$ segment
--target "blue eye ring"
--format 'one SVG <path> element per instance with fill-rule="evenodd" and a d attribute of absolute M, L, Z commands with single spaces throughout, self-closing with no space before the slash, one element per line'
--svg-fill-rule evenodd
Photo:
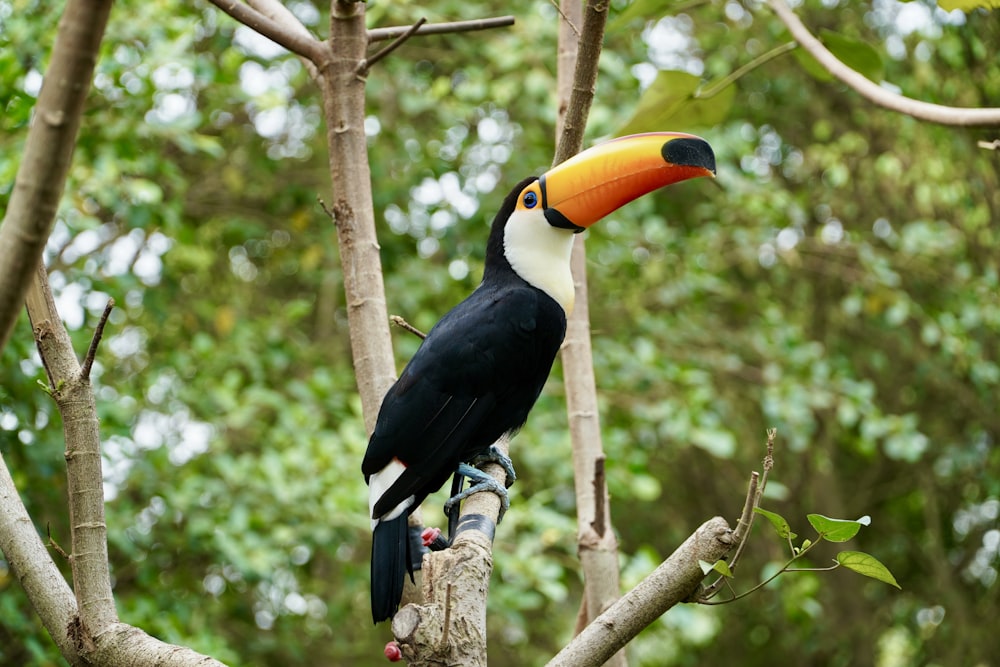
<path fill-rule="evenodd" d="M 536 207 L 538 203 L 538 198 L 537 194 L 533 191 L 529 191 L 524 194 L 522 200 L 525 207 L 529 209 L 532 209 Z"/>

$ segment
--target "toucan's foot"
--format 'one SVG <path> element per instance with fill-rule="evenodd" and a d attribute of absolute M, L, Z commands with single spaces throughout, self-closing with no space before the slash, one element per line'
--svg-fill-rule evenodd
<path fill-rule="evenodd" d="M 476 468 L 485 463 L 495 463 L 501 466 L 507 475 L 506 486 L 508 488 L 513 484 L 517 477 L 510 458 L 494 445 L 491 445 L 485 452 L 474 457 L 468 462 L 469 465 Z"/>
<path fill-rule="evenodd" d="M 476 493 L 483 491 L 491 491 L 499 497 L 501 502 L 497 523 L 501 521 L 509 506 L 509 498 L 505 487 L 498 482 L 490 475 L 466 463 L 461 463 L 458 468 L 457 474 L 468 478 L 470 482 L 469 488 L 460 491 L 447 500 L 444 505 L 444 511 L 449 517 L 449 525 L 456 523 L 461 501 Z"/>

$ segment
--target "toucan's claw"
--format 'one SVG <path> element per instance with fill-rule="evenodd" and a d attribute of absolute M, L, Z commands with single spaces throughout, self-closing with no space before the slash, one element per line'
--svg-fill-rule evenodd
<path fill-rule="evenodd" d="M 501 466 L 504 470 L 506 474 L 506 487 L 509 489 L 517 478 L 511 459 L 498 448 L 494 445 L 491 445 L 485 452 L 474 457 L 467 464 L 477 468 L 486 463 L 495 463 Z"/>
<path fill-rule="evenodd" d="M 457 522 L 459 508 L 461 501 L 476 493 L 483 491 L 489 491 L 495 493 L 501 500 L 497 523 L 501 521 L 509 506 L 509 497 L 505 487 L 498 482 L 492 476 L 477 469 L 466 463 L 460 463 L 456 474 L 468 478 L 470 482 L 470 487 L 455 494 L 444 503 L 444 511 L 449 517 L 449 526 Z"/>

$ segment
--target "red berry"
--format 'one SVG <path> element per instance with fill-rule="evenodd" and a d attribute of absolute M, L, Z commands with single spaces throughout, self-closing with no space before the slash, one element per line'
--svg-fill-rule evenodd
<path fill-rule="evenodd" d="M 385 645 L 384 652 L 385 657 L 391 662 L 397 662 L 402 660 L 402 653 L 398 643 L 394 641 L 390 641 Z"/>
<path fill-rule="evenodd" d="M 441 536 L 441 529 L 434 527 L 427 527 L 422 532 L 421 536 L 424 547 L 430 547 L 433 542 Z"/>

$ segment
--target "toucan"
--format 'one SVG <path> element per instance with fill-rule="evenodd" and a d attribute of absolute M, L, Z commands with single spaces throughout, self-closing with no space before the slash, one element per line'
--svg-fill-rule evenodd
<path fill-rule="evenodd" d="M 507 195 L 490 227 L 482 283 L 432 328 L 383 400 L 361 469 L 370 488 L 369 508 L 373 531 L 371 562 L 371 604 L 374 623 L 391 618 L 398 608 L 407 571 L 412 576 L 407 520 L 410 513 L 457 472 L 468 475 L 478 491 L 487 488 L 505 497 L 505 488 L 468 464 L 484 457 L 503 463 L 511 479 L 513 468 L 491 448 L 494 442 L 519 430 L 543 388 L 565 334 L 567 315 L 573 311 L 575 290 L 569 262 L 573 238 L 606 215 L 638 197 L 671 183 L 715 173 L 715 156 L 707 141 L 689 134 L 658 132 L 626 136 L 596 145 L 540 175 L 523 180 Z"/>

